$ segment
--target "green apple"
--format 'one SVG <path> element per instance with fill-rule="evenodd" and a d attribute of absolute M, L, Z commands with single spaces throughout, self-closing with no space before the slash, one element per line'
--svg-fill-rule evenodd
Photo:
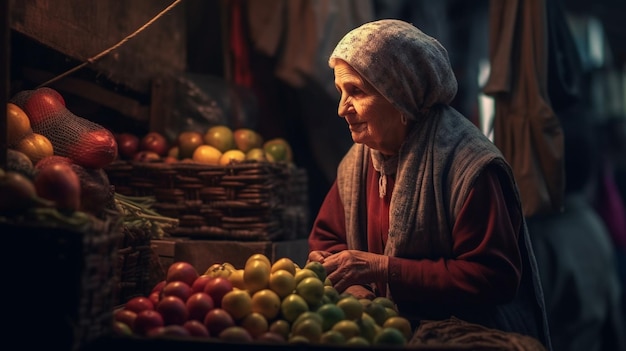
<path fill-rule="evenodd" d="M 272 155 L 275 161 L 279 161 L 292 162 L 293 160 L 292 150 L 290 145 L 285 139 L 281 138 L 274 138 L 267 141 L 263 144 L 263 148 L 266 153 Z"/>
<path fill-rule="evenodd" d="M 223 153 L 224 152 L 235 148 L 234 136 L 231 128 L 225 125 L 215 125 L 208 128 L 204 135 L 204 143 L 208 145 L 212 146 L 216 148 Z"/>

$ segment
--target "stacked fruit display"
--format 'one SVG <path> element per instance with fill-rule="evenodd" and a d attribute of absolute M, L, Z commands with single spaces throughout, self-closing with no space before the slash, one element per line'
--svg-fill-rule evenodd
<path fill-rule="evenodd" d="M 7 127 L 8 135 L 7 166 L 0 180 L 0 190 L 8 196 L 4 196 L 6 203 L 0 203 L 0 212 L 13 212 L 22 210 L 30 206 L 43 203 L 34 201 L 35 197 L 50 201 L 51 205 L 64 212 L 70 212 L 78 210 L 93 214 L 99 214 L 107 204 L 111 204 L 113 199 L 108 177 L 103 169 L 117 158 L 117 145 L 113 134 L 102 126 L 74 114 L 66 107 L 64 98 L 54 89 L 45 87 L 32 90 L 24 90 L 15 95 L 7 105 Z"/>
<path fill-rule="evenodd" d="M 191 161 L 211 165 L 226 165 L 232 162 L 240 162 L 248 160 L 275 162 L 293 162 L 293 156 L 290 144 L 283 138 L 273 138 L 266 141 L 256 130 L 249 128 L 241 128 L 233 129 L 226 125 L 212 125 L 204 131 L 188 130 L 178 133 L 175 140 L 169 140 L 161 133 L 152 131 L 141 137 L 131 133 L 120 133 L 116 135 L 120 157 L 127 160 L 142 161 L 187 162 Z"/>
<path fill-rule="evenodd" d="M 215 263 L 201 275 L 190 263 L 176 262 L 169 267 L 165 280 L 156 285 L 149 296 L 134 297 L 115 312 L 115 330 L 120 334 L 150 337 L 174 336 L 178 337 L 207 338 L 230 342 L 263 342 L 267 343 L 396 346 L 406 345 L 412 334 L 410 322 L 399 314 L 393 302 L 388 298 L 360 299 L 346 293 L 339 294 L 326 277 L 325 269 L 319 262 L 309 262 L 301 267 L 285 256 L 272 263 L 264 254 L 254 254 L 247 259 L 244 267 L 238 269 L 229 263 Z"/>

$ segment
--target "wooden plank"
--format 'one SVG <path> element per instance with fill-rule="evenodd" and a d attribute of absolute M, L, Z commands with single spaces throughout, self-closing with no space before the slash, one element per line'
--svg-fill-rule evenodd
<path fill-rule="evenodd" d="M 5 105 L 8 100 L 9 88 L 9 82 L 10 38 L 9 15 L 8 15 L 10 7 L 8 1 L 3 1 L 0 5 L 0 55 L 0 99 L 3 103 L 0 113 L 0 168 L 6 168 L 7 162 L 7 152 L 6 152 L 8 144 L 7 127 L 7 110 Z"/>
<path fill-rule="evenodd" d="M 133 99 L 117 94 L 110 90 L 93 83 L 79 79 L 67 77 L 53 83 L 51 87 L 60 91 L 64 91 L 115 110 L 126 116 L 130 117 L 141 122 L 148 122 L 150 118 L 150 106 L 146 106 Z M 23 67 L 24 76 L 33 81 L 46 81 L 54 76 L 50 73 L 35 69 Z"/>
<path fill-rule="evenodd" d="M 9 0 L 12 6 L 10 24 L 12 29 L 29 37 L 48 47 L 79 61 L 84 62 L 116 44 L 142 26 L 173 2 L 172 0 L 83 1 L 67 0 Z M 186 34 L 184 1 L 135 37 L 128 41 L 118 49 L 89 66 L 104 75 L 112 82 L 122 84 L 136 91 L 147 93 L 151 90 L 151 80 L 154 75 L 184 71 L 186 64 Z M 54 72 L 60 74 L 64 72 Z"/>

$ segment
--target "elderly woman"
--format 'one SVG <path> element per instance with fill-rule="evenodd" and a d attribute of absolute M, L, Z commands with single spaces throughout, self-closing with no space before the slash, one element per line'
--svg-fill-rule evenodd
<path fill-rule="evenodd" d="M 340 97 L 338 113 L 347 123 L 355 143 L 338 166 L 337 178 L 322 204 L 309 237 L 309 260 L 322 262 L 334 287 L 360 298 L 389 297 L 396 303 L 400 313 L 413 321 L 446 319 L 452 316 L 488 327 L 532 336 L 549 346 L 542 293 L 517 189 L 511 169 L 497 148 L 470 121 L 449 105 L 457 91 L 457 83 L 449 62 L 447 52 L 441 44 L 412 25 L 398 20 L 378 20 L 352 30 L 338 44 L 329 60 Z"/>

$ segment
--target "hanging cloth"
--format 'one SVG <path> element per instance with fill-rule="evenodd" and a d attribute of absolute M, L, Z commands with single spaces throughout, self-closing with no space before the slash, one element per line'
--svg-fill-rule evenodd
<path fill-rule="evenodd" d="M 253 84 L 253 76 L 251 68 L 249 49 L 249 45 L 245 27 L 243 0 L 231 0 L 230 3 L 230 49 L 232 57 L 232 68 L 233 82 L 241 87 L 251 88 Z"/>
<path fill-rule="evenodd" d="M 483 91 L 494 98 L 495 106 L 494 129 L 494 142 L 500 149 L 512 167 L 520 192 L 525 217 L 561 211 L 564 193 L 563 135 L 560 123 L 551 106 L 547 90 L 547 41 L 546 6 L 544 0 L 490 0 L 490 50 L 491 74 Z"/>

